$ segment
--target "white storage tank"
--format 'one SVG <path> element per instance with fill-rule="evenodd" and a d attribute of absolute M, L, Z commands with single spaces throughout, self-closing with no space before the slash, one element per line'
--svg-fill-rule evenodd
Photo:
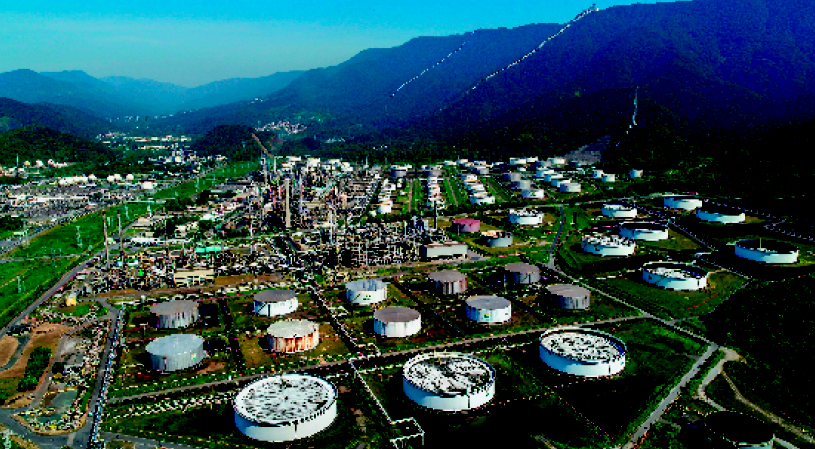
<path fill-rule="evenodd" d="M 507 322 L 511 319 L 511 302 L 504 298 L 497 296 L 473 296 L 465 301 L 465 315 L 472 320 L 482 324 L 499 324 Z"/>
<path fill-rule="evenodd" d="M 573 183 L 569 183 L 561 184 L 559 186 L 559 191 L 562 193 L 577 193 L 581 192 L 582 188 L 580 184 L 579 183 L 571 182 Z"/>
<path fill-rule="evenodd" d="M 601 176 L 601 181 L 604 182 L 608 183 L 612 183 L 616 181 L 616 174 L 604 173 Z"/>
<path fill-rule="evenodd" d="M 636 218 L 637 214 L 637 207 L 631 207 L 620 204 L 608 203 L 610 204 L 604 204 L 601 210 L 601 214 L 608 217 L 615 218 L 623 218 L 625 219 Z"/>
<path fill-rule="evenodd" d="M 508 181 L 512 182 L 514 181 L 518 181 L 522 179 L 522 173 L 516 172 L 510 172 L 505 175 L 505 179 Z"/>
<path fill-rule="evenodd" d="M 329 427 L 337 416 L 337 391 L 333 384 L 318 377 L 296 373 L 289 373 L 280 375 L 261 378 L 246 385 L 236 396 L 234 402 L 234 419 L 238 430 L 248 437 L 258 441 L 273 442 L 293 441 L 314 435 Z"/>
<path fill-rule="evenodd" d="M 151 313 L 156 316 L 156 327 L 160 329 L 169 329 L 186 327 L 196 322 L 199 317 L 198 304 L 196 301 L 184 300 L 172 300 L 154 305 L 150 309 Z"/>
<path fill-rule="evenodd" d="M 653 262 L 643 265 L 642 270 L 642 279 L 648 283 L 666 289 L 684 291 L 694 291 L 706 288 L 709 274 L 708 271 L 696 266 L 688 264 L 673 262 L 666 262 Z"/>
<path fill-rule="evenodd" d="M 526 179 L 520 179 L 522 180 L 512 181 L 511 184 L 511 188 L 514 190 L 518 190 L 531 189 L 532 185 L 531 181 Z"/>
<path fill-rule="evenodd" d="M 543 189 L 524 189 L 521 193 L 521 197 L 525 199 L 544 199 L 545 194 Z"/>
<path fill-rule="evenodd" d="M 696 217 L 701 220 L 716 223 L 731 224 L 744 222 L 747 219 L 745 213 L 736 209 L 716 205 L 706 201 L 696 212 Z"/>
<path fill-rule="evenodd" d="M 466 275 L 455 270 L 447 270 L 431 273 L 428 277 L 435 285 L 436 290 L 439 294 L 448 295 L 463 293 L 467 287 L 467 282 Z"/>
<path fill-rule="evenodd" d="M 379 335 L 390 338 L 404 338 L 418 333 L 421 329 L 421 316 L 419 312 L 407 307 L 395 306 L 381 309 L 374 312 L 374 332 Z"/>
<path fill-rule="evenodd" d="M 511 284 L 519 284 L 523 285 L 532 284 L 539 282 L 541 278 L 540 272 L 540 268 L 534 265 L 526 263 L 519 262 L 517 263 L 512 263 L 508 264 L 504 267 L 506 275 L 506 281 Z"/>
<path fill-rule="evenodd" d="M 643 174 L 643 170 L 637 169 L 631 169 L 629 172 L 629 177 L 632 178 L 642 178 L 644 173 Z"/>
<path fill-rule="evenodd" d="M 702 200 L 693 196 L 683 196 L 665 196 L 663 199 L 663 206 L 667 208 L 678 210 L 684 210 L 686 211 L 693 210 L 702 206 Z"/>
<path fill-rule="evenodd" d="M 203 346 L 205 341 L 200 336 L 193 334 L 174 334 L 167 336 L 161 337 L 151 342 L 146 346 L 146 350 L 150 358 L 152 369 L 157 371 L 168 372 L 183 370 L 197 366 L 204 360 L 205 354 Z"/>
<path fill-rule="evenodd" d="M 616 235 L 606 235 L 598 233 L 594 233 L 583 236 L 581 240 L 581 248 L 588 253 L 599 255 L 604 257 L 609 256 L 630 256 L 635 252 L 636 246 L 634 240 L 624 237 Z"/>
<path fill-rule="evenodd" d="M 547 290 L 552 297 L 557 306 L 561 309 L 566 310 L 584 310 L 589 308 L 591 291 L 583 287 L 571 284 L 554 284 L 546 287 Z"/>
<path fill-rule="evenodd" d="M 602 169 L 593 169 L 592 171 L 592 175 L 591 177 L 595 179 L 600 179 L 604 173 Z"/>
<path fill-rule="evenodd" d="M 308 351 L 316 347 L 319 343 L 319 325 L 310 321 L 303 319 L 290 319 L 276 322 L 270 325 L 267 330 L 267 338 L 270 350 L 274 352 L 287 353 L 292 353 Z"/>
<path fill-rule="evenodd" d="M 647 241 L 657 241 L 664 240 L 669 238 L 669 230 L 667 225 L 651 222 L 630 222 L 626 223 L 622 223 L 619 228 L 620 235 L 629 239 Z"/>
<path fill-rule="evenodd" d="M 253 308 L 255 314 L 263 316 L 281 316 L 296 311 L 299 305 L 299 302 L 295 292 L 291 290 L 266 290 L 258 292 L 254 295 Z"/>
<path fill-rule="evenodd" d="M 472 195 L 469 199 L 470 203 L 475 205 L 482 204 L 487 205 L 491 204 L 495 204 L 495 197 L 491 195 L 484 193 L 477 193 Z"/>
<path fill-rule="evenodd" d="M 799 254 L 798 248 L 790 244 L 778 241 L 763 239 L 743 239 L 735 242 L 735 255 L 739 257 L 768 264 L 793 264 L 798 262 Z"/>
<path fill-rule="evenodd" d="M 509 214 L 509 219 L 510 223 L 520 225 L 539 225 L 543 223 L 544 213 L 536 210 L 524 209 L 510 209 Z"/>
<path fill-rule="evenodd" d="M 415 356 L 403 366 L 403 390 L 407 397 L 416 403 L 424 407 L 437 410 L 456 412 L 478 408 L 488 403 L 495 396 L 495 370 L 489 363 L 473 355 L 454 352 L 442 352 L 438 353 L 427 353 Z"/>
<path fill-rule="evenodd" d="M 494 230 L 482 232 L 482 238 L 486 241 L 487 246 L 492 247 L 510 247 L 513 243 L 513 236 L 511 232 L 506 231 Z"/>
<path fill-rule="evenodd" d="M 387 299 L 387 284 L 379 279 L 364 279 L 349 282 L 345 285 L 346 291 L 346 297 L 349 302 L 359 305 L 368 305 L 378 303 Z"/>
<path fill-rule="evenodd" d="M 540 336 L 539 354 L 542 361 L 552 368 L 565 373 L 583 377 L 599 377 L 615 375 L 624 370 L 627 350 L 623 341 L 618 338 L 604 332 L 586 328 L 565 327 L 548 330 Z"/>

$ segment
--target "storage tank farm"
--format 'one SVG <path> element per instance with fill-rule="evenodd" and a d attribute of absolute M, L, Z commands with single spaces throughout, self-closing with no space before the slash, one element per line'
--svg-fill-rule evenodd
<path fill-rule="evenodd" d="M 486 404 L 495 396 L 495 369 L 487 362 L 470 354 L 451 352 L 442 352 L 438 353 L 427 353 L 415 356 L 403 366 L 403 391 L 408 398 L 423 407 L 443 411 L 456 412 L 474 409 Z"/>
<path fill-rule="evenodd" d="M 624 370 L 627 350 L 623 341 L 609 334 L 592 329 L 584 328 L 563 327 L 548 330 L 542 334 L 540 338 L 539 353 L 541 360 L 548 366 L 556 370 L 572 375 L 584 377 L 600 377 L 614 375 Z"/>
<path fill-rule="evenodd" d="M 545 287 L 558 307 L 563 310 L 584 310 L 590 308 L 590 298 L 591 294 L 589 290 L 583 287 L 571 284 L 553 284 Z"/>
<path fill-rule="evenodd" d="M 507 264 L 504 268 L 506 276 L 506 282 L 510 284 L 519 284 L 524 285 L 537 283 L 541 280 L 540 270 L 537 266 L 521 262 Z"/>
<path fill-rule="evenodd" d="M 394 306 L 380 309 L 374 312 L 374 332 L 379 335 L 390 338 L 404 338 L 418 333 L 421 329 L 421 314 L 417 311 L 408 307 Z"/>
<path fill-rule="evenodd" d="M 733 208 L 716 205 L 709 202 L 705 202 L 700 208 L 696 210 L 696 217 L 701 220 L 716 223 L 730 224 L 737 223 L 741 223 L 746 220 L 746 216 L 744 212 Z"/>
<path fill-rule="evenodd" d="M 151 313 L 156 316 L 156 328 L 163 329 L 184 328 L 198 321 L 199 316 L 198 305 L 197 301 L 183 300 L 173 300 L 153 305 L 150 309 Z"/>
<path fill-rule="evenodd" d="M 510 223 L 520 225 L 540 225 L 543 221 L 544 213 L 535 210 L 523 209 L 510 209 L 509 214 L 509 219 Z"/>
<path fill-rule="evenodd" d="M 455 270 L 446 270 L 444 271 L 434 272 L 429 274 L 428 277 L 435 285 L 436 292 L 443 295 L 451 295 L 465 292 L 467 288 L 467 279 L 465 274 Z"/>
<path fill-rule="evenodd" d="M 718 444 L 722 447 L 729 447 L 743 449 L 772 449 L 775 438 L 772 428 L 765 423 L 747 415 L 741 413 L 729 411 L 719 411 L 707 415 L 695 428 L 704 433 L 705 439 Z"/>
<path fill-rule="evenodd" d="M 510 247 L 513 243 L 513 237 L 511 232 L 505 231 L 496 230 L 492 230 L 481 233 L 484 240 L 488 247 Z"/>
<path fill-rule="evenodd" d="M 174 334 L 155 339 L 146 346 L 146 350 L 149 355 L 152 369 L 157 371 L 168 372 L 183 370 L 197 366 L 204 360 L 205 354 L 203 346 L 204 342 L 203 338 L 194 334 Z"/>
<path fill-rule="evenodd" d="M 294 353 L 307 351 L 315 348 L 319 343 L 319 325 L 310 321 L 303 319 L 289 319 L 272 323 L 267 329 L 267 339 L 269 349 L 274 352 L 287 353 Z"/>
<path fill-rule="evenodd" d="M 608 217 L 613 218 L 627 219 L 636 218 L 637 214 L 637 207 L 630 207 L 625 205 L 609 203 L 603 205 L 601 210 L 601 214 Z"/>
<path fill-rule="evenodd" d="M 798 262 L 799 254 L 799 250 L 796 246 L 786 243 L 772 240 L 760 239 L 743 239 L 735 242 L 734 249 L 736 256 L 753 261 L 762 262 L 768 264 L 793 264 Z"/>
<path fill-rule="evenodd" d="M 619 225 L 619 232 L 621 236 L 634 240 L 651 241 L 657 241 L 664 240 L 669 238 L 669 230 L 667 225 L 653 222 L 626 222 Z"/>
<path fill-rule="evenodd" d="M 511 302 L 502 297 L 496 296 L 473 296 L 465 301 L 465 314 L 468 318 L 481 324 L 499 324 L 507 322 L 511 319 Z"/>
<path fill-rule="evenodd" d="M 651 262 L 643 265 L 642 270 L 642 279 L 648 283 L 662 288 L 671 290 L 692 291 L 704 289 L 707 285 L 709 274 L 707 270 L 690 264 L 662 261 L 664 262 Z"/>
<path fill-rule="evenodd" d="M 636 247 L 635 241 L 631 239 L 617 235 L 608 235 L 600 233 L 591 233 L 582 237 L 581 242 L 581 247 L 583 251 L 593 254 L 605 257 L 610 256 L 629 256 L 635 253 Z"/>
<path fill-rule="evenodd" d="M 248 437 L 258 441 L 271 442 L 293 441 L 314 435 L 329 427 L 335 420 L 337 412 L 337 391 L 333 384 L 319 377 L 296 373 L 289 373 L 278 376 L 263 377 L 248 384 L 236 395 L 233 406 L 235 423 L 239 431 Z"/>
<path fill-rule="evenodd" d="M 671 209 L 688 211 L 696 209 L 702 206 L 702 200 L 696 197 L 692 196 L 676 195 L 678 196 L 665 196 L 663 199 L 663 206 Z"/>
<path fill-rule="evenodd" d="M 297 310 L 299 303 L 295 292 L 291 290 L 266 290 L 258 292 L 254 295 L 253 308 L 255 314 L 262 316 L 279 316 L 291 313 Z"/>
<path fill-rule="evenodd" d="M 479 220 L 470 218 L 461 218 L 453 220 L 452 225 L 454 232 L 461 233 L 474 233 L 480 231 L 481 222 Z"/>
<path fill-rule="evenodd" d="M 387 284 L 379 279 L 363 279 L 349 282 L 346 285 L 346 297 L 349 302 L 359 305 L 368 305 L 378 303 L 387 299 Z"/>

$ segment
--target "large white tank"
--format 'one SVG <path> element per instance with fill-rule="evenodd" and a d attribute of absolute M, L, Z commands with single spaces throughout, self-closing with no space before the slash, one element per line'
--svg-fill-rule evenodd
<path fill-rule="evenodd" d="M 663 206 L 667 208 L 679 210 L 685 210 L 687 211 L 695 209 L 702 206 L 702 200 L 693 196 L 665 196 L 663 199 Z"/>
<path fill-rule="evenodd" d="M 560 184 L 558 188 L 559 192 L 564 193 L 577 193 L 581 192 L 582 188 L 581 184 L 574 182 L 568 183 Z"/>
<path fill-rule="evenodd" d="M 412 358 L 403 366 L 403 390 L 406 396 L 421 406 L 437 410 L 450 411 L 460 411 L 474 409 L 487 403 L 495 396 L 495 370 L 489 363 L 473 355 L 453 352 L 441 352 L 439 353 L 425 353 Z"/>
<path fill-rule="evenodd" d="M 568 284 L 553 284 L 546 287 L 547 290 L 553 298 L 559 308 L 566 310 L 581 310 L 588 309 L 590 305 L 590 298 L 591 292 L 587 289 L 578 285 Z"/>
<path fill-rule="evenodd" d="M 572 375 L 584 377 L 598 377 L 614 375 L 624 370 L 627 350 L 625 344 L 618 338 L 606 333 L 591 329 L 583 328 L 564 327 L 552 329 L 543 333 L 540 338 L 539 354 L 542 361 L 552 368 Z"/>
<path fill-rule="evenodd" d="M 696 212 L 696 217 L 701 220 L 716 223 L 730 224 L 737 223 L 741 223 L 745 221 L 746 217 L 745 213 L 732 208 L 715 205 L 709 202 L 705 202 Z"/>
<path fill-rule="evenodd" d="M 623 218 L 627 219 L 632 218 L 636 218 L 637 214 L 637 207 L 631 207 L 620 204 L 615 204 L 611 203 L 609 204 L 604 204 L 601 210 L 602 215 L 613 218 Z"/>
<path fill-rule="evenodd" d="M 346 297 L 349 302 L 359 305 L 368 305 L 378 303 L 384 301 L 387 297 L 387 284 L 379 279 L 364 279 L 350 282 L 346 284 Z"/>
<path fill-rule="evenodd" d="M 184 300 L 172 300 L 166 302 L 158 303 L 150 308 L 151 313 L 156 316 L 156 327 L 160 329 L 183 328 L 195 323 L 199 317 L 198 304 L 196 301 Z"/>
<path fill-rule="evenodd" d="M 466 291 L 467 283 L 466 275 L 456 270 L 448 270 L 431 273 L 428 276 L 430 281 L 434 282 L 438 294 L 449 295 L 462 293 Z"/>
<path fill-rule="evenodd" d="M 310 321 L 303 319 L 290 319 L 272 323 L 267 330 L 267 339 L 270 350 L 274 352 L 289 353 L 304 352 L 315 348 L 319 343 L 319 325 Z"/>
<path fill-rule="evenodd" d="M 290 290 L 266 290 L 258 292 L 254 296 L 253 307 L 254 313 L 263 316 L 281 316 L 296 311 L 299 305 L 299 302 L 295 292 Z"/>
<path fill-rule="evenodd" d="M 669 231 L 667 225 L 650 222 L 630 222 L 626 223 L 622 223 L 619 229 L 620 235 L 629 239 L 647 241 L 657 241 L 664 240 L 669 238 Z"/>
<path fill-rule="evenodd" d="M 521 209 L 520 210 L 510 209 L 509 214 L 509 219 L 510 223 L 520 225 L 540 225 L 543 221 L 544 213 L 535 210 Z"/>
<path fill-rule="evenodd" d="M 735 242 L 735 255 L 739 257 L 768 264 L 793 264 L 798 262 L 799 252 L 798 248 L 793 245 L 778 241 L 762 239 L 746 239 Z"/>
<path fill-rule="evenodd" d="M 624 237 L 616 235 L 606 235 L 598 233 L 585 235 L 581 240 L 581 248 L 588 253 L 604 256 L 630 256 L 635 252 L 636 246 L 634 240 Z"/>
<path fill-rule="evenodd" d="M 544 189 L 524 189 L 521 193 L 521 197 L 525 199 L 544 199 Z"/>
<path fill-rule="evenodd" d="M 515 263 L 511 263 L 504 266 L 506 278 L 506 281 L 511 284 L 519 284 L 524 285 L 537 283 L 541 280 L 540 269 L 536 266 L 531 264 L 520 262 Z"/>
<path fill-rule="evenodd" d="M 495 204 L 495 196 L 491 195 L 487 195 L 486 193 L 477 193 L 472 195 L 469 199 L 470 203 L 475 205 L 482 204 L 488 205 L 491 204 Z"/>
<path fill-rule="evenodd" d="M 204 360 L 206 354 L 203 349 L 204 341 L 200 336 L 193 334 L 174 334 L 158 338 L 151 342 L 146 346 L 146 350 L 149 355 L 151 361 L 152 369 L 164 372 L 178 371 L 197 366 Z"/>
<path fill-rule="evenodd" d="M 607 173 L 603 173 L 600 178 L 602 182 L 611 183 L 615 182 L 616 180 L 616 174 Z"/>
<path fill-rule="evenodd" d="M 292 441 L 314 435 L 330 426 L 336 418 L 336 407 L 337 391 L 333 384 L 321 378 L 299 373 L 289 373 L 283 375 L 260 378 L 246 385 L 236 396 L 234 402 L 234 418 L 237 429 L 250 438 L 261 441 L 272 442 Z"/>
<path fill-rule="evenodd" d="M 651 262 L 642 266 L 642 279 L 646 282 L 668 290 L 694 291 L 704 289 L 707 285 L 709 275 L 708 271 L 694 265 L 672 262 Z"/>
<path fill-rule="evenodd" d="M 394 306 L 376 310 L 374 313 L 374 331 L 379 335 L 390 338 L 402 338 L 416 334 L 421 330 L 421 316 L 419 312 L 408 307 Z"/>
<path fill-rule="evenodd" d="M 473 296 L 465 301 L 465 315 L 472 320 L 482 324 L 498 324 L 508 322 L 511 318 L 511 302 L 504 298 L 497 296 Z"/>
<path fill-rule="evenodd" d="M 643 170 L 637 169 L 631 169 L 629 172 L 629 177 L 632 178 L 642 178 L 643 176 Z"/>

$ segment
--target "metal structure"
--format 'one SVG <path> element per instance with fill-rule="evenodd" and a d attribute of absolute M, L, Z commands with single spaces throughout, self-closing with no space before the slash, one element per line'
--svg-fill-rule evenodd
<path fill-rule="evenodd" d="M 542 361 L 552 368 L 565 373 L 583 377 L 598 377 L 614 375 L 624 370 L 627 350 L 623 341 L 618 338 L 606 333 L 591 329 L 570 327 L 552 329 L 545 332 L 540 336 L 539 354 Z"/>
<path fill-rule="evenodd" d="M 267 330 L 267 337 L 269 349 L 274 352 L 289 353 L 304 352 L 315 348 L 319 343 L 319 325 L 310 321 L 303 319 L 291 319 L 276 322 L 270 325 Z"/>
<path fill-rule="evenodd" d="M 511 318 L 511 302 L 504 298 L 497 296 L 473 296 L 465 301 L 465 315 L 470 319 L 482 324 L 498 324 L 508 322 Z"/>
<path fill-rule="evenodd" d="M 631 239 L 617 235 L 609 235 L 598 233 L 592 233 L 582 237 L 581 242 L 581 248 L 588 253 L 599 255 L 604 257 L 609 256 L 629 256 L 635 253 L 636 245 L 635 241 Z"/>
<path fill-rule="evenodd" d="M 698 208 L 703 205 L 702 200 L 693 196 L 683 196 L 665 196 L 663 199 L 663 206 L 670 209 L 690 211 Z"/>
<path fill-rule="evenodd" d="M 453 220 L 452 224 L 452 228 L 454 232 L 461 233 L 472 233 L 480 231 L 481 222 L 479 220 L 470 218 L 462 218 Z"/>
<path fill-rule="evenodd" d="M 296 440 L 314 435 L 327 428 L 334 422 L 337 412 L 337 391 L 334 385 L 321 378 L 304 374 L 290 373 L 284 375 L 261 378 L 246 385 L 235 397 L 233 406 L 235 424 L 240 432 L 252 439 L 267 442 L 280 442 Z"/>
<path fill-rule="evenodd" d="M 591 294 L 590 290 L 580 286 L 571 284 L 554 284 L 546 287 L 546 289 L 552 297 L 554 302 L 560 309 L 569 310 L 584 310 L 589 308 L 590 304 L 590 298 Z"/>
<path fill-rule="evenodd" d="M 435 283 L 436 290 L 439 294 L 448 295 L 463 293 L 467 287 L 467 280 L 466 275 L 455 270 L 448 270 L 431 273 L 428 276 L 429 280 Z"/>
<path fill-rule="evenodd" d="M 696 210 L 696 217 L 701 220 L 716 223 L 730 224 L 737 223 L 741 223 L 745 221 L 746 217 L 745 213 L 739 210 L 727 207 L 716 205 L 706 201 L 700 208 Z"/>
<path fill-rule="evenodd" d="M 798 248 L 790 244 L 773 240 L 759 239 L 743 239 L 735 242 L 734 248 L 736 256 L 750 260 L 770 264 L 793 264 L 798 262 L 799 252 Z"/>
<path fill-rule="evenodd" d="M 543 223 L 544 213 L 539 211 L 525 209 L 517 210 L 511 209 L 509 212 L 509 219 L 510 223 L 520 225 L 539 225 Z"/>
<path fill-rule="evenodd" d="M 183 370 L 197 366 L 203 361 L 206 355 L 203 347 L 204 343 L 204 339 L 197 335 L 193 334 L 174 334 L 167 336 L 161 337 L 148 344 L 146 348 L 151 361 L 151 366 L 153 370 L 167 372 Z"/>
<path fill-rule="evenodd" d="M 582 188 L 580 184 L 575 182 L 570 183 L 560 184 L 558 188 L 559 192 L 564 193 L 577 193 L 581 192 Z"/>
<path fill-rule="evenodd" d="M 295 291 L 289 290 L 267 290 L 258 292 L 254 295 L 253 308 L 254 313 L 263 316 L 278 316 L 287 314 L 296 311 L 299 305 L 299 302 Z"/>
<path fill-rule="evenodd" d="M 374 329 L 375 333 L 381 336 L 392 338 L 403 338 L 418 333 L 421 329 L 421 314 L 417 311 L 407 307 L 396 306 L 380 309 L 374 312 Z"/>
<path fill-rule="evenodd" d="M 403 390 L 406 396 L 421 406 L 438 410 L 455 412 L 477 408 L 489 402 L 495 396 L 495 370 L 488 362 L 469 354 L 450 352 L 422 354 L 412 358 L 403 367 Z"/>
<path fill-rule="evenodd" d="M 197 301 L 183 300 L 171 300 L 171 301 L 160 303 L 155 305 L 150 308 L 151 313 L 155 315 L 156 319 L 156 327 L 160 329 L 170 329 L 186 327 L 196 322 L 199 318 L 198 305 Z"/>
<path fill-rule="evenodd" d="M 526 263 L 519 262 L 517 263 L 511 263 L 504 266 L 506 274 L 506 282 L 512 284 L 531 284 L 539 282 L 541 278 L 540 274 L 540 270 L 537 266 Z"/>
<path fill-rule="evenodd" d="M 637 207 L 631 207 L 619 204 L 612 204 L 604 204 L 601 210 L 602 215 L 612 218 L 636 218 L 637 214 Z"/>
<path fill-rule="evenodd" d="M 669 238 L 669 230 L 667 225 L 659 223 L 649 222 L 629 222 L 620 224 L 619 229 L 620 236 L 633 240 L 652 241 L 664 240 Z"/>
<path fill-rule="evenodd" d="M 674 262 L 651 262 L 642 266 L 642 279 L 646 282 L 670 290 L 693 291 L 706 288 L 709 274 L 708 271 L 693 265 Z"/>
<path fill-rule="evenodd" d="M 483 232 L 482 237 L 487 245 L 491 247 L 510 247 L 513 243 L 513 236 L 511 232 L 506 231 L 494 230 L 490 230 L 492 231 Z"/>
<path fill-rule="evenodd" d="M 468 244 L 454 241 L 449 241 L 422 245 L 420 248 L 420 257 L 425 260 L 440 259 L 460 259 L 465 257 L 467 252 L 467 245 Z"/>
<path fill-rule="evenodd" d="M 362 305 L 368 305 L 378 303 L 387 299 L 387 284 L 379 279 L 363 279 L 349 282 L 345 285 L 346 291 L 346 299 L 353 304 Z"/>

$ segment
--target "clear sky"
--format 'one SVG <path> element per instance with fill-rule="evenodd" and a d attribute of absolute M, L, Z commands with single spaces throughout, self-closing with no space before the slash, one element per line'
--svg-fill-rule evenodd
<path fill-rule="evenodd" d="M 83 70 L 94 77 L 123 76 L 152 79 L 190 87 L 227 78 L 265 76 L 279 71 L 300 70 L 336 65 L 367 48 L 397 46 L 415 37 L 459 34 L 479 28 L 516 27 L 531 23 L 566 22 L 591 4 L 591 0 L 522 1 L 518 0 L 489 1 L 479 0 L 460 1 L 320 0 L 92 0 L 2 0 L 0 11 L 0 72 L 24 68 L 39 71 Z M 658 0 L 597 0 L 597 6 L 602 9 L 616 4 L 653 3 Z"/>

